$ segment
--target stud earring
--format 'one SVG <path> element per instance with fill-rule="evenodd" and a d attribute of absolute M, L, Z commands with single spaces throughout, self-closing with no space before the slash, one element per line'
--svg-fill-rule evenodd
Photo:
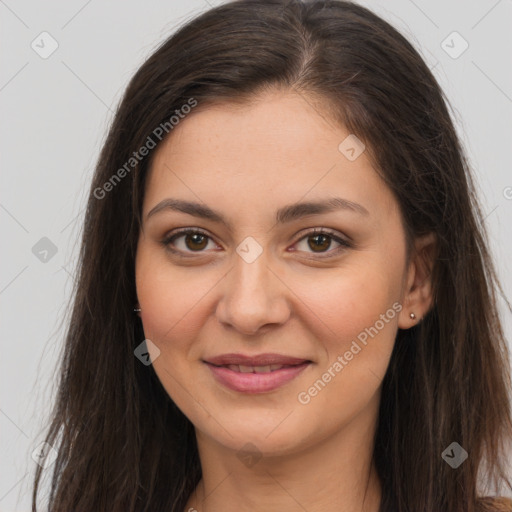
<path fill-rule="evenodd" d="M 410 318 L 414 320 L 416 317 L 417 316 L 413 313 L 410 313 Z"/>
<path fill-rule="evenodd" d="M 137 308 L 138 305 L 136 305 L 133 310 L 133 311 L 139 313 L 137 312 L 141 312 L 141 310 L 138 306 Z"/>

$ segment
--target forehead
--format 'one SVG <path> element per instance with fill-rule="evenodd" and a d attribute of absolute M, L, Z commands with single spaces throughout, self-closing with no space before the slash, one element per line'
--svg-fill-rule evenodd
<path fill-rule="evenodd" d="M 213 155 L 216 159 L 229 158 L 235 155 L 242 156 L 244 152 L 259 151 L 290 156 L 309 152 L 313 145 L 320 151 L 338 150 L 336 141 L 349 134 L 344 127 L 337 125 L 324 114 L 318 103 L 306 97 L 292 92 L 275 91 L 261 94 L 246 103 L 220 103 L 204 106 L 200 104 L 175 127 L 166 142 L 164 151 L 169 154 L 183 152 L 201 154 L 217 147 L 223 151 Z"/>
<path fill-rule="evenodd" d="M 347 129 L 326 116 L 318 103 L 307 97 L 291 92 L 265 93 L 248 104 L 218 104 L 204 108 L 200 105 L 176 125 L 169 136 L 157 149 L 146 185 L 145 212 L 169 194 L 176 196 L 180 192 L 190 199 L 209 201 L 225 206 L 226 198 L 241 197 L 255 206 L 268 208 L 271 203 L 280 203 L 344 194 L 348 200 L 364 203 L 380 203 L 389 209 L 393 200 L 387 187 L 375 171 L 365 150 L 356 159 L 349 159 L 342 150 L 352 135 Z"/>

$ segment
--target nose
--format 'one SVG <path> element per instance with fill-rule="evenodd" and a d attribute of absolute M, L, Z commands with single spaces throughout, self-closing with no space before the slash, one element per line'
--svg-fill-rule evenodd
<path fill-rule="evenodd" d="M 254 261 L 249 263 L 236 254 L 234 265 L 223 280 L 222 296 L 217 306 L 216 314 L 220 323 L 245 335 L 265 334 L 273 324 L 274 328 L 286 322 L 290 315 L 289 289 L 270 266 L 264 252 Z"/>

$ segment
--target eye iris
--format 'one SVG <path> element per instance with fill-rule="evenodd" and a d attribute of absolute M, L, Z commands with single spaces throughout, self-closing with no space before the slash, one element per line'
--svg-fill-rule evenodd
<path fill-rule="evenodd" d="M 322 251 L 317 251 L 317 249 L 328 249 L 330 245 L 330 237 L 327 236 L 322 234 L 318 234 L 320 235 L 314 235 L 309 237 L 309 240 L 313 239 L 316 240 L 312 246 L 309 242 L 309 244 L 310 248 L 317 252 L 321 252 Z M 324 243 L 323 244 L 318 242 L 319 238 L 320 240 L 321 238 Z"/>
<path fill-rule="evenodd" d="M 207 237 L 204 235 L 196 233 L 192 233 L 194 234 L 186 234 L 185 238 L 187 247 L 188 248 L 192 250 L 196 249 L 203 249 L 207 244 Z M 199 247 L 191 247 L 188 242 L 190 241 L 191 239 L 193 244 L 198 244 L 201 246 Z M 202 239 L 202 243 L 201 245 L 200 239 Z"/>

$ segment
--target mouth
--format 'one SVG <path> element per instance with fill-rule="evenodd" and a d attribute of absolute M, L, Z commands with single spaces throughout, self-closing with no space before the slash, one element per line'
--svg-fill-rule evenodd
<path fill-rule="evenodd" d="M 284 368 L 292 368 L 299 365 L 287 365 L 277 364 L 257 366 L 247 365 L 240 365 L 231 364 L 227 365 L 212 365 L 221 368 L 227 368 L 233 371 L 241 373 L 268 373 L 283 369 Z"/>
<path fill-rule="evenodd" d="M 284 385 L 297 377 L 307 368 L 314 363 L 310 360 L 290 357 L 274 354 L 264 354 L 260 356 L 252 357 L 232 354 L 202 360 L 209 368 L 217 382 L 232 390 L 244 393 L 263 393 L 272 391 Z"/>

